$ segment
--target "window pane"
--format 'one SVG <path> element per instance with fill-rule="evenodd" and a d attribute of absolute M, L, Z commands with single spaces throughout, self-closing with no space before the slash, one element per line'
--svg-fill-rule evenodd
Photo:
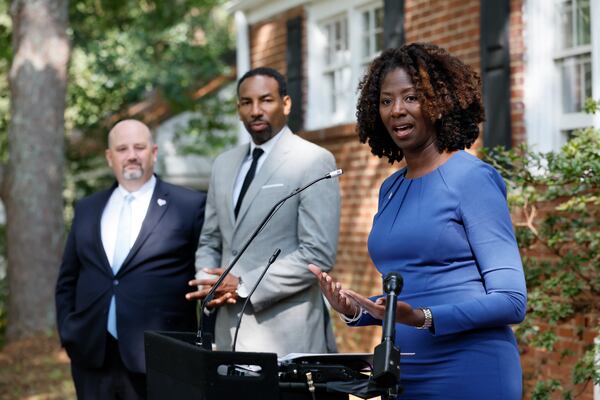
<path fill-rule="evenodd" d="M 569 49 L 578 46 L 591 44 L 590 2 L 589 0 L 564 0 L 559 7 L 558 14 L 560 18 L 561 34 L 562 38 L 561 45 L 561 49 Z"/>
<path fill-rule="evenodd" d="M 348 85 L 345 78 L 344 71 L 350 70 L 348 66 L 349 62 L 348 29 L 348 25 L 347 18 L 341 16 L 323 23 L 321 28 L 326 41 L 324 45 L 325 55 L 325 62 L 323 74 L 324 79 L 323 84 L 322 91 L 328 102 L 328 112 L 339 113 L 343 108 L 346 101 L 344 97 L 348 89 Z"/>
<path fill-rule="evenodd" d="M 343 47 L 341 47 L 345 50 L 348 49 L 348 24 L 346 19 L 343 19 L 342 22 L 343 32 L 342 30 L 343 38 L 342 36 L 343 43 Z"/>
<path fill-rule="evenodd" d="M 334 91 L 335 87 L 334 76 L 334 72 L 325 74 L 326 82 L 329 90 L 327 91 L 331 94 L 329 99 L 330 103 L 330 110 L 335 113 L 336 99 L 335 93 Z"/>
<path fill-rule="evenodd" d="M 561 4 L 558 16 L 559 15 L 561 19 L 562 49 L 573 47 L 573 36 L 572 38 L 573 27 L 572 0 L 568 0 Z"/>
<path fill-rule="evenodd" d="M 340 109 L 339 105 L 340 99 L 340 89 L 343 83 L 342 80 L 341 72 L 340 70 L 336 70 L 334 74 L 334 92 L 333 90 L 334 98 L 334 106 L 333 110 L 334 112 Z"/>
<path fill-rule="evenodd" d="M 582 104 L 585 104 L 585 100 L 592 97 L 592 69 L 591 62 L 589 61 L 583 64 L 583 76 L 584 92 L 584 96 L 582 99 Z"/>
<path fill-rule="evenodd" d="M 361 16 L 363 24 L 361 27 L 362 31 L 361 47 L 361 56 L 364 62 L 372 58 L 383 49 L 383 7 L 375 8 L 362 12 Z"/>
<path fill-rule="evenodd" d="M 383 44 L 384 40 L 383 35 L 383 31 L 378 31 L 375 38 L 376 40 L 376 45 L 375 52 L 379 52 L 379 51 L 383 50 L 384 45 Z"/>
<path fill-rule="evenodd" d="M 334 113 L 342 111 L 346 109 L 348 93 L 350 89 L 351 75 L 351 71 L 349 67 L 344 67 L 334 72 L 335 76 L 334 83 L 335 86 L 334 91 L 334 106 L 333 111 Z"/>
<path fill-rule="evenodd" d="M 384 21 L 384 17 L 383 8 L 380 7 L 375 10 L 375 25 L 378 29 L 379 28 L 383 29 Z"/>
<path fill-rule="evenodd" d="M 591 72 L 591 59 L 589 54 L 579 56 L 566 58 L 562 61 L 561 70 L 561 81 L 562 91 L 561 95 L 563 104 L 563 112 L 568 113 L 581 112 L 586 98 L 591 96 L 592 77 Z"/>
<path fill-rule="evenodd" d="M 362 20 L 363 24 L 362 29 L 362 49 L 361 54 L 362 58 L 370 57 L 368 56 L 372 53 L 371 47 L 370 33 L 371 27 L 370 23 L 371 19 L 371 11 L 366 11 L 362 13 Z"/>
<path fill-rule="evenodd" d="M 577 84 L 576 73 L 575 60 L 571 58 L 564 61 L 562 68 L 562 91 L 563 107 L 563 111 L 568 113 L 571 112 L 575 112 L 577 108 L 576 102 L 577 97 Z"/>
<path fill-rule="evenodd" d="M 331 25 L 327 25 L 324 27 L 325 31 L 326 42 L 325 47 L 325 55 L 326 59 L 325 61 L 326 65 L 331 65 L 332 61 L 333 61 L 332 56 L 333 49 L 332 48 L 332 34 L 331 29 L 332 29 Z"/>
<path fill-rule="evenodd" d="M 383 48 L 383 27 L 384 21 L 383 12 L 383 8 L 377 8 L 375 11 L 375 24 L 376 28 L 375 33 L 375 49 L 374 53 L 380 52 Z"/>
<path fill-rule="evenodd" d="M 575 22 L 577 31 L 576 30 L 577 40 L 576 45 L 583 45 L 590 44 L 591 40 L 590 12 L 590 5 L 589 0 L 578 0 L 575 11 L 576 18 Z"/>
<path fill-rule="evenodd" d="M 368 57 L 371 53 L 370 42 L 370 36 L 368 35 L 363 35 L 362 38 L 362 57 L 364 58 Z"/>
<path fill-rule="evenodd" d="M 346 62 L 348 45 L 347 30 L 347 22 L 345 18 L 331 21 L 322 25 L 322 29 L 326 42 L 324 45 L 325 65 L 327 67 L 334 67 L 339 64 Z"/>

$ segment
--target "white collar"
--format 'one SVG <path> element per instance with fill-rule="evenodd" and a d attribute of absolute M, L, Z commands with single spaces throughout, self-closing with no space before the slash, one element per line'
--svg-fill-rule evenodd
<path fill-rule="evenodd" d="M 265 156 L 269 154 L 273 148 L 283 135 L 287 128 L 286 124 L 277 134 L 267 141 L 259 145 L 255 144 L 251 139 L 250 144 L 249 154 L 252 155 L 254 148 L 261 148 L 264 152 Z M 267 159 L 264 156 L 263 159 Z"/>
<path fill-rule="evenodd" d="M 148 193 L 153 191 L 156 185 L 156 178 L 153 174 L 150 179 L 141 186 L 138 190 L 134 192 L 130 192 L 125 189 L 120 183 L 116 189 L 121 193 L 122 197 L 124 197 L 129 194 L 133 195 L 134 199 L 138 198 Z"/>

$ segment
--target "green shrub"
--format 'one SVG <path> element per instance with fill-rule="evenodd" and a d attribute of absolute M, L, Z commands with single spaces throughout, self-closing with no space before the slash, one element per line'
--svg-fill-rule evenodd
<path fill-rule="evenodd" d="M 575 329 L 580 335 L 584 330 L 582 319 L 573 318 L 579 315 L 598 314 L 600 307 L 600 221 L 600 130 L 589 128 L 577 131 L 559 152 L 539 153 L 533 151 L 524 145 L 512 150 L 496 149 L 491 151 L 483 149 L 484 159 L 496 167 L 503 176 L 507 184 L 509 204 L 515 219 L 515 232 L 521 250 L 529 295 L 527 318 L 516 330 L 520 344 L 556 352 L 557 335 L 555 327 L 563 321 L 572 320 L 581 324 Z M 600 354 L 600 346 L 591 344 L 573 367 L 571 376 L 561 380 L 540 378 L 536 383 L 530 398 L 537 399 L 550 399 L 553 393 L 562 393 L 563 399 L 571 399 L 579 393 L 574 392 L 575 384 L 600 384 L 600 372 L 595 355 Z M 596 111 L 600 102 L 588 101 L 588 110 Z M 540 329 L 540 321 L 548 325 L 551 329 Z M 562 351 L 561 357 L 575 355 Z"/>

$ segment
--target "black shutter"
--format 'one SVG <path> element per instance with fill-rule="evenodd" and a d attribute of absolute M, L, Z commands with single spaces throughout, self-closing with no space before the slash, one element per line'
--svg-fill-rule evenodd
<path fill-rule="evenodd" d="M 288 92 L 292 100 L 292 107 L 288 122 L 290 128 L 294 133 L 303 129 L 303 113 L 302 90 L 302 17 L 297 17 L 287 21 L 287 35 L 286 58 L 287 70 Z"/>
<path fill-rule="evenodd" d="M 384 48 L 396 48 L 401 46 L 405 42 L 404 25 L 404 0 L 384 0 Z"/>
<path fill-rule="evenodd" d="M 509 36 L 510 0 L 481 0 L 480 4 L 481 8 L 480 26 L 481 34 L 481 63 L 484 105 L 486 113 L 483 142 L 485 147 L 503 146 L 510 149 L 512 143 L 510 97 L 510 69 Z"/>

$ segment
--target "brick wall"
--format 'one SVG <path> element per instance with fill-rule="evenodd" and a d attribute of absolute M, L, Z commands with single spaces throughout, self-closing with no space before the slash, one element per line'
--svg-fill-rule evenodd
<path fill-rule="evenodd" d="M 451 0 L 440 2 L 434 2 L 430 0 L 405 0 L 405 29 L 407 42 L 431 42 L 443 47 L 477 70 L 479 70 L 479 0 Z"/>
<path fill-rule="evenodd" d="M 251 68 L 266 66 L 274 68 L 285 76 L 287 75 L 286 53 L 287 35 L 287 21 L 300 16 L 302 19 L 302 59 L 306 61 L 307 57 L 306 36 L 306 17 L 303 7 L 296 7 L 274 17 L 250 26 L 249 33 L 250 37 L 251 57 Z M 303 97 L 302 102 L 304 106 L 306 102 L 307 81 L 303 78 Z M 305 62 L 303 68 L 303 77 L 307 77 L 307 64 Z"/>
<path fill-rule="evenodd" d="M 524 86 L 524 66 L 525 44 L 524 32 L 523 9 L 523 0 L 511 0 L 510 10 L 511 13 L 509 23 L 510 59 L 511 89 L 511 117 L 513 146 L 526 142 L 525 134 L 524 111 L 524 96 L 523 92 Z"/>
<path fill-rule="evenodd" d="M 542 320 L 535 321 L 541 333 L 552 330 L 558 337 L 555 349 L 551 352 L 520 344 L 521 357 L 526 393 L 531 393 L 537 381 L 555 379 L 561 382 L 565 390 L 571 391 L 576 400 L 594 400 L 592 384 L 572 386 L 572 370 L 577 361 L 593 344 L 596 336 L 599 319 L 598 313 L 591 306 L 591 311 L 584 312 L 580 311 L 576 317 L 565 320 L 555 325 L 551 325 Z M 522 256 L 528 258 L 534 258 L 538 261 L 556 262 L 557 258 L 556 253 L 537 242 L 534 246 L 521 250 Z M 547 218 L 549 213 L 558 205 L 558 201 L 536 204 L 536 222 Z M 512 212 L 513 223 L 522 226 L 527 226 L 527 216 L 522 212 Z M 600 303 L 600 298 L 596 296 L 582 301 L 589 306 Z M 555 393 L 552 399 L 564 399 L 560 393 Z M 533 222 L 539 230 L 539 223 Z"/>
<path fill-rule="evenodd" d="M 340 179 L 342 202 L 340 234 L 336 266 L 333 275 L 345 285 L 367 295 L 381 293 L 381 279 L 368 256 L 367 240 L 373 217 L 377 210 L 377 198 L 379 188 L 384 179 L 401 166 L 390 166 L 385 159 L 379 159 L 372 155 L 367 145 L 359 143 L 353 123 L 310 132 L 299 132 L 302 136 L 328 149 L 335 155 L 338 166 L 344 170 L 344 174 Z M 429 0 L 405 0 L 405 26 L 407 42 L 421 41 L 434 43 L 445 48 L 478 71 L 480 70 L 480 0 L 447 0 L 439 3 Z M 298 7 L 250 27 L 252 53 L 251 57 L 252 67 L 269 66 L 276 68 L 285 74 L 286 20 L 300 15 L 304 17 L 303 32 L 304 37 L 303 58 L 306 62 L 306 21 L 302 7 Z M 523 90 L 524 56 L 525 49 L 524 40 L 523 0 L 511 0 L 511 11 L 509 31 L 511 80 L 511 114 L 514 145 L 525 141 Z M 558 355 L 525 348 L 523 352 L 522 361 L 527 387 L 540 378 L 565 378 L 572 367 L 574 357 L 557 360 Z M 346 327 L 334 314 L 336 332 L 339 350 L 344 352 L 369 351 L 380 341 L 381 330 L 378 326 L 359 329 Z M 595 336 L 593 329 L 597 316 L 586 316 L 585 321 L 587 328 L 580 332 L 575 331 L 573 320 L 560 325 L 561 341 L 558 347 L 572 349 L 575 355 L 580 355 Z M 594 389 L 590 385 L 582 390 L 581 400 L 592 400 Z M 479 140 L 473 149 L 482 146 Z M 303 71 L 306 77 L 306 63 Z M 306 82 L 303 89 L 306 95 Z"/>
<path fill-rule="evenodd" d="M 526 392 L 530 394 L 536 382 L 541 378 L 545 380 L 554 379 L 558 380 L 564 385 L 565 389 L 571 390 L 574 398 L 578 400 L 594 400 L 592 384 L 571 386 L 572 375 L 571 371 L 576 362 L 593 342 L 597 334 L 595 329 L 598 325 L 599 317 L 596 313 L 588 313 L 564 322 L 552 328 L 559 338 L 555 350 L 550 352 L 544 350 L 521 346 L 522 355 L 521 360 L 524 376 Z M 541 322 L 539 326 L 541 333 L 551 329 L 548 324 Z M 556 393 L 551 399 L 564 399 L 560 393 Z"/>

